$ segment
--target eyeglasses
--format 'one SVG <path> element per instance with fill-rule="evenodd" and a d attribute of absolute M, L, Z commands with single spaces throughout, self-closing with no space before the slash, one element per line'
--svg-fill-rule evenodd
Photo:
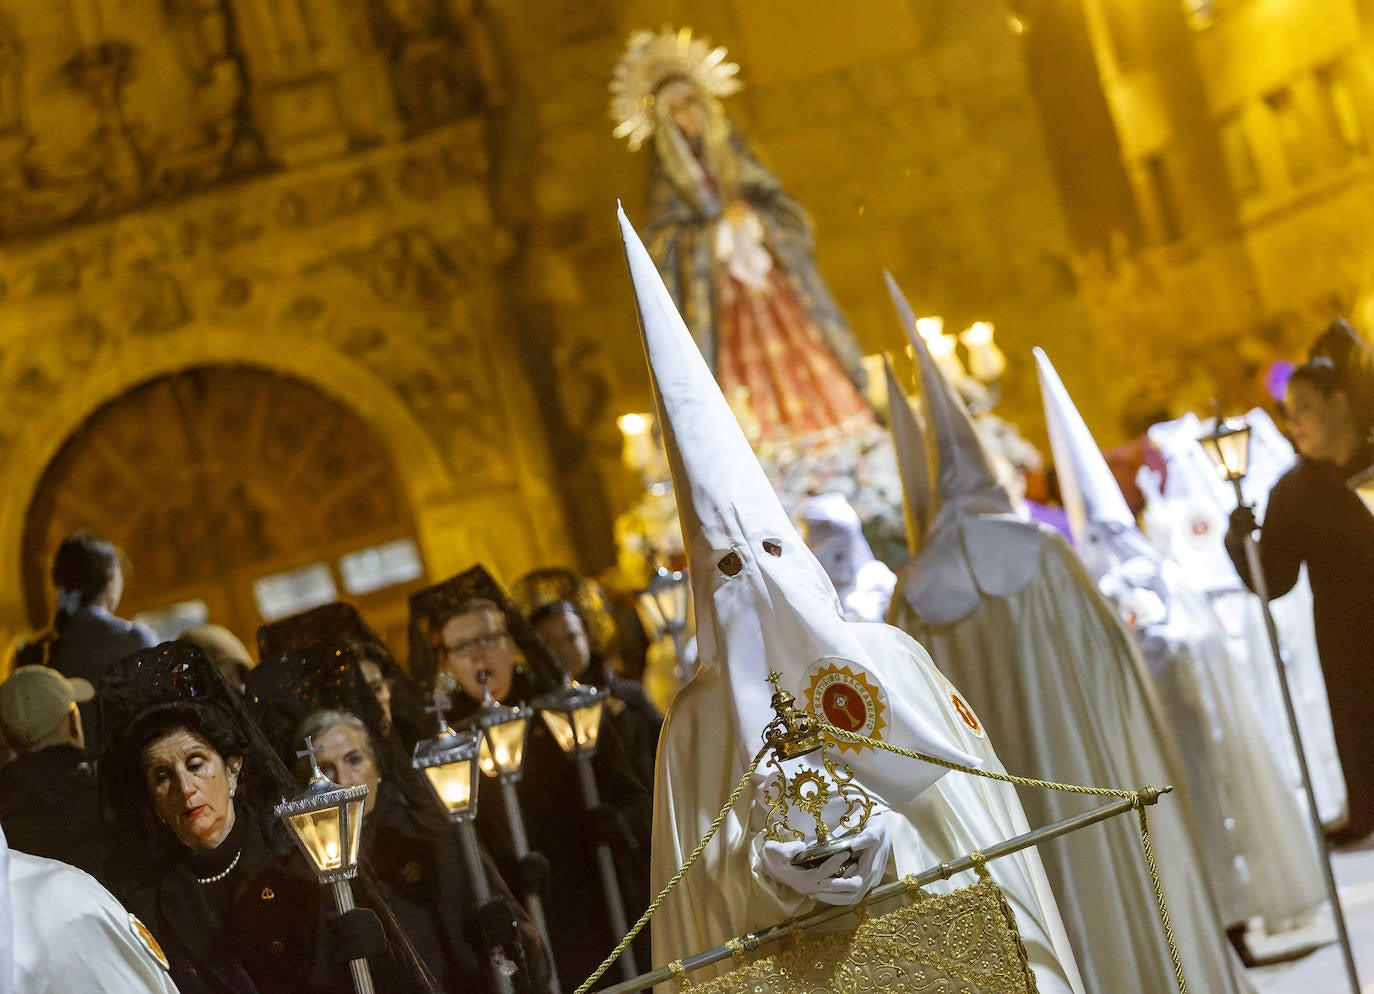
<path fill-rule="evenodd" d="M 479 650 L 487 651 L 493 650 L 504 643 L 509 637 L 509 633 L 505 631 L 494 631 L 462 641 L 454 645 L 443 645 L 443 651 L 446 656 L 453 657 L 460 657 L 470 655 Z"/>

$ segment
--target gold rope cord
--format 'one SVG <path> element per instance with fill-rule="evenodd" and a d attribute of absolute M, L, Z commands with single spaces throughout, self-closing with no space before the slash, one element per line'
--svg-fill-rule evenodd
<path fill-rule="evenodd" d="M 1139 790 L 1062 783 L 979 769 L 910 750 L 838 728 L 820 716 L 815 717 L 825 733 L 841 741 L 878 748 L 907 758 L 925 762 L 953 771 L 1012 784 L 1071 793 L 1131 799 L 1138 815 L 1141 844 L 1180 994 L 1189 994 L 1150 838 L 1144 801 Z M 747 787 L 769 749 L 766 745 L 760 749 L 703 837 L 623 939 L 574 994 L 586 994 L 630 944 L 660 907 L 713 838 Z M 842 994 L 857 994 L 864 989 L 856 986 L 827 988 Z M 800 994 L 803 988 L 793 986 L 775 989 L 786 994 Z M 900 912 L 893 912 L 870 920 L 876 924 Z M 751 986 L 748 994 L 767 994 L 767 990 Z M 975 885 L 942 897 L 953 897 L 974 889 Z M 1009 927 L 1020 943 L 1013 916 Z M 951 994 L 978 988 L 948 988 Z M 706 983 L 692 987 L 693 991 L 710 989 Z M 989 994 L 1002 994 L 1001 988 L 987 988 Z M 713 990 L 710 994 L 723 994 L 732 987 Z M 923 897 L 921 906 L 939 898 Z M 989 877 L 985 882 L 996 889 Z M 1005 904 L 998 887 L 997 896 Z M 1030 991 L 1035 991 L 1032 978 Z"/>

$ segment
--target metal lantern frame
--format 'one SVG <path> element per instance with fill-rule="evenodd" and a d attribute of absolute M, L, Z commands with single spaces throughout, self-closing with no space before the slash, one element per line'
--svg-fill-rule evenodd
<path fill-rule="evenodd" d="M 477 817 L 478 789 L 481 779 L 478 734 L 475 730 L 462 734 L 454 731 L 441 716 L 439 733 L 435 736 L 418 742 L 413 752 L 412 766 L 424 774 L 438 801 L 451 818 L 460 823 L 470 823 Z M 435 772 L 459 765 L 466 764 L 466 800 L 461 806 L 449 799 L 436 781 Z M 463 780 L 455 778 L 455 783 L 462 784 Z"/>
<path fill-rule="evenodd" d="M 517 783 L 521 776 L 530 723 L 535 713 L 530 707 L 504 705 L 496 702 L 488 696 L 483 708 L 475 715 L 475 725 L 480 735 L 478 762 L 484 776 Z"/>
<path fill-rule="evenodd" d="M 680 682 L 685 683 L 691 676 L 686 667 L 684 636 L 691 607 L 691 594 L 688 573 L 683 570 L 671 570 L 660 564 L 655 570 L 647 586 L 635 595 L 644 613 L 648 615 L 656 630 L 655 635 L 669 634 L 673 642 L 675 665 Z"/>
<path fill-rule="evenodd" d="M 297 755 L 310 758 L 311 778 L 300 795 L 293 799 L 280 801 L 273 812 L 288 828 L 296 844 L 314 870 L 321 885 L 330 885 L 337 912 L 343 914 L 356 908 L 348 881 L 357 876 L 364 806 L 369 789 L 366 785 L 342 786 L 328 779 L 319 767 L 312 739 L 308 736 L 305 741 L 306 749 Z M 302 834 L 303 818 L 313 824 L 325 823 L 331 812 L 333 819 L 332 833 L 338 847 L 338 866 L 328 866 Z M 350 960 L 350 970 L 356 994 L 373 994 L 374 989 L 366 958 Z M 318 823 L 313 816 L 322 816 Z"/>
<path fill-rule="evenodd" d="M 516 786 L 522 777 L 524 756 L 534 710 L 525 706 L 507 706 L 496 702 L 487 691 L 484 680 L 484 705 L 473 718 L 479 737 L 478 763 L 484 776 L 497 779 L 500 789 L 513 851 L 517 859 L 522 859 L 531 851 Z M 523 903 L 547 948 L 552 948 L 540 895 L 534 889 L 523 893 Z M 519 749 L 512 748 L 509 742 L 503 741 L 505 736 L 517 737 L 514 727 L 518 723 Z"/>
<path fill-rule="evenodd" d="M 412 758 L 412 767 L 421 772 L 441 805 L 457 827 L 465 864 L 477 904 L 482 907 L 492 900 L 493 896 L 476 834 L 475 823 L 478 806 L 478 792 L 482 776 L 479 758 L 481 733 L 476 728 L 463 733 L 457 732 L 445 721 L 440 697 L 437 693 L 434 708 L 438 724 L 437 734 L 416 744 Z M 512 963 L 498 947 L 487 951 L 495 990 L 500 994 L 513 994 Z M 467 786 L 466 802 L 460 806 L 447 800 L 433 773 L 451 768 L 464 766 L 455 782 Z"/>
<path fill-rule="evenodd" d="M 607 689 L 578 683 L 568 678 L 561 687 L 531 701 L 560 748 L 576 765 L 585 808 L 590 812 L 600 807 L 601 803 L 592 762 L 599 740 L 601 719 L 610 693 Z M 607 842 L 597 844 L 597 861 L 611 929 L 616 936 L 626 935 L 628 927 L 613 856 Z M 618 960 L 625 979 L 632 979 L 638 972 L 633 951 L 627 947 Z"/>

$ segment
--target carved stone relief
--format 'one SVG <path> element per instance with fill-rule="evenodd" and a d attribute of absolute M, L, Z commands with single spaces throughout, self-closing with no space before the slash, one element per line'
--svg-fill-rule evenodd
<path fill-rule="evenodd" d="M 460 150 L 481 136 L 475 126 L 458 126 L 401 149 L 380 149 L 310 173 L 273 177 L 234 191 L 199 198 L 31 246 L 0 246 L 0 310 L 11 330 L 0 353 L 0 387 L 13 401 L 0 415 L 0 470 L 21 416 L 50 402 L 63 382 L 97 365 L 119 364 L 124 343 L 134 337 L 166 337 L 198 321 L 241 328 L 243 335 L 327 342 L 377 375 L 431 432 L 456 474 L 509 481 L 509 468 L 498 452 L 507 429 L 493 371 L 500 318 L 492 273 L 510 253 L 511 237 L 493 224 L 481 195 L 480 177 L 459 170 L 483 162 Z M 415 184 L 416 175 L 431 176 L 433 183 Z"/>

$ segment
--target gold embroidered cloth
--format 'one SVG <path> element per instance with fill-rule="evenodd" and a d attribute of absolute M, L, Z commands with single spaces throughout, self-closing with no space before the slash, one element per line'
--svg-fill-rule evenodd
<path fill-rule="evenodd" d="M 691 985 L 691 994 L 968 994 L 1036 994 L 1037 989 L 1012 912 L 995 882 L 985 877 L 973 885 L 945 895 L 923 896 L 913 903 L 865 921 L 853 929 L 808 940 L 704 983 Z"/>

